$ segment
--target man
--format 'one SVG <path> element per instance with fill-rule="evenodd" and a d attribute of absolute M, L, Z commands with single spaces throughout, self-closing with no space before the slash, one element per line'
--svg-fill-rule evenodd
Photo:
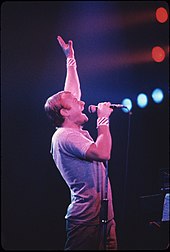
<path fill-rule="evenodd" d="M 88 121 L 88 117 L 83 112 L 85 103 L 81 100 L 81 92 L 80 85 L 74 53 L 73 44 L 71 40 L 66 44 L 62 38 L 58 36 L 58 41 L 65 54 L 67 61 L 67 71 L 64 90 L 48 98 L 45 104 L 45 110 L 57 129 L 52 138 L 51 152 L 56 165 L 70 190 L 71 196 L 71 202 L 67 210 L 66 217 L 66 227 L 67 237 L 65 245 L 65 250 L 101 250 L 105 248 L 112 250 L 117 250 L 117 245 L 114 216 L 112 201 L 112 193 L 109 178 L 107 185 L 108 206 L 106 227 L 106 237 L 105 234 L 101 214 L 103 210 L 101 206 L 105 197 L 106 177 L 106 171 L 104 162 L 110 159 L 112 141 L 109 126 L 109 117 L 114 110 L 110 108 L 111 102 L 99 103 L 97 111 L 98 118 L 97 121 L 97 129 L 98 135 L 95 142 L 87 131 L 83 129 L 83 125 Z"/>

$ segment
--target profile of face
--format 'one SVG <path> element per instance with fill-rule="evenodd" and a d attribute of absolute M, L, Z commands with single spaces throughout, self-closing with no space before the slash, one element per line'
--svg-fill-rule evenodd
<path fill-rule="evenodd" d="M 82 100 L 77 100 L 77 99 L 73 94 L 69 93 L 66 93 L 62 95 L 62 99 L 65 106 L 63 107 L 67 107 L 70 109 L 61 109 L 60 113 L 65 117 L 65 120 L 69 121 L 79 126 L 83 125 L 84 123 L 88 121 L 88 117 L 83 113 L 85 102 L 81 101 Z"/>

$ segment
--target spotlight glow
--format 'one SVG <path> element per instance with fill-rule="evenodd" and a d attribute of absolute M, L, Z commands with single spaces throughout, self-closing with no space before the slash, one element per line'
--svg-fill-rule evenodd
<path fill-rule="evenodd" d="M 155 62 L 162 62 L 164 60 L 165 56 L 165 52 L 161 47 L 157 46 L 156 46 L 152 48 L 152 57 Z"/>
<path fill-rule="evenodd" d="M 156 12 L 156 16 L 157 22 L 158 20 L 161 24 L 162 23 L 166 22 L 168 18 L 168 14 L 166 9 L 162 7 L 161 7 L 157 9 Z"/>
<path fill-rule="evenodd" d="M 152 92 L 152 98 L 155 103 L 159 103 L 162 102 L 162 101 L 164 97 L 163 93 L 161 89 L 158 88 L 156 89 Z"/>
<path fill-rule="evenodd" d="M 122 104 L 128 108 L 128 110 L 124 108 L 122 108 L 123 112 L 128 113 L 132 108 L 132 103 L 130 99 L 129 98 L 125 98 L 124 100 L 123 98 Z"/>
<path fill-rule="evenodd" d="M 137 103 L 140 108 L 142 108 L 146 107 L 148 103 L 148 99 L 146 95 L 143 93 L 142 93 L 138 95 L 137 99 Z"/>

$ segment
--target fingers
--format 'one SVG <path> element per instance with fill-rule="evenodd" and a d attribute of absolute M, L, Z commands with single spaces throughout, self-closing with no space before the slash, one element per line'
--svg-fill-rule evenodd
<path fill-rule="evenodd" d="M 65 43 L 61 36 L 57 36 L 57 41 L 58 39 L 59 43 Z"/>
<path fill-rule="evenodd" d="M 57 36 L 57 39 L 59 43 L 62 48 L 66 48 L 67 46 L 67 45 L 64 41 L 61 36 Z"/>
<path fill-rule="evenodd" d="M 59 43 L 62 47 L 67 47 L 69 43 L 70 48 L 71 47 L 73 46 L 73 41 L 71 40 L 68 41 L 68 44 L 66 44 L 64 40 L 63 40 L 61 36 L 57 36 L 57 39 Z"/>
<path fill-rule="evenodd" d="M 73 47 L 73 41 L 71 40 L 68 41 L 70 47 Z"/>
<path fill-rule="evenodd" d="M 109 102 L 105 102 L 104 104 L 109 107 L 111 106 L 111 103 Z"/>
<path fill-rule="evenodd" d="M 64 52 L 67 58 L 68 57 L 74 58 L 74 55 L 73 42 L 72 40 L 69 40 L 67 44 L 65 42 L 62 38 L 61 36 L 57 36 L 57 39 Z"/>
<path fill-rule="evenodd" d="M 111 103 L 109 102 L 101 102 L 103 103 L 99 103 L 98 106 L 98 110 L 97 111 L 98 117 L 109 117 L 110 115 L 113 111 L 114 110 L 110 107 L 111 105 Z"/>
<path fill-rule="evenodd" d="M 98 106 L 100 107 L 104 107 L 105 106 L 110 107 L 111 105 L 111 103 L 109 102 L 101 102 L 103 103 L 99 103 Z"/>

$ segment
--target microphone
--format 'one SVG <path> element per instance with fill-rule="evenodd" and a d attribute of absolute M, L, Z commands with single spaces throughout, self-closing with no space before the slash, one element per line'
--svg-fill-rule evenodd
<path fill-rule="evenodd" d="M 93 105 L 89 105 L 88 108 L 89 113 L 95 113 L 98 107 L 99 106 Z M 110 108 L 114 109 L 115 108 L 124 108 L 129 109 L 127 107 L 121 104 L 112 104 L 111 103 Z"/>

